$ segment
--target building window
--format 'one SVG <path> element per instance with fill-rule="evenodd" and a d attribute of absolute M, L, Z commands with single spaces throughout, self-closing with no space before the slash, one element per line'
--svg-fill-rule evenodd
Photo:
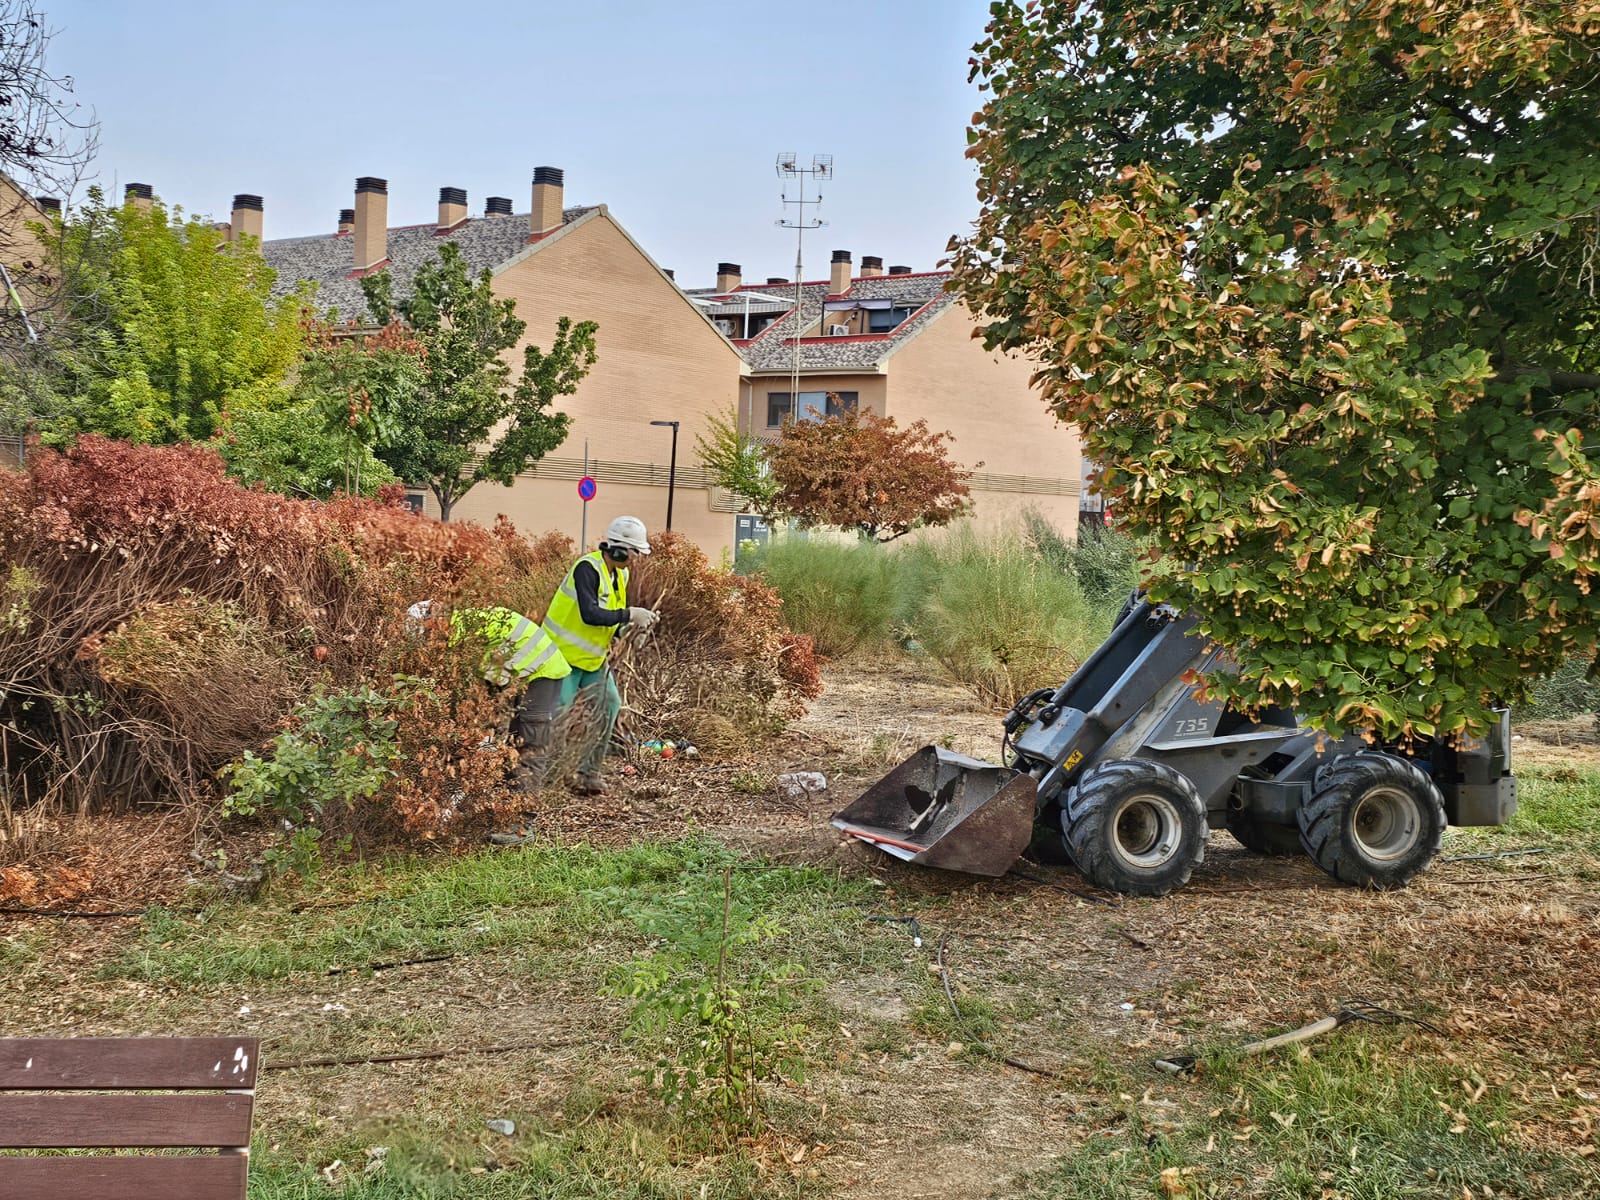
<path fill-rule="evenodd" d="M 868 310 L 869 333 L 878 334 L 891 332 L 906 320 L 915 309 L 911 307 L 897 306 L 887 310 Z"/>
<path fill-rule="evenodd" d="M 799 412 L 795 415 L 791 400 L 791 394 L 786 392 L 772 392 L 768 394 L 767 428 L 777 428 L 792 416 L 799 421 L 819 422 L 828 417 L 833 417 L 856 410 L 859 394 L 854 391 L 827 392 L 823 391 L 799 392 Z"/>

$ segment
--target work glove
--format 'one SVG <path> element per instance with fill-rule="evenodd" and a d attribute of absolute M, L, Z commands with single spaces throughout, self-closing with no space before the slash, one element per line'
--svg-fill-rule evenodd
<path fill-rule="evenodd" d="M 659 620 L 659 616 L 655 611 L 642 607 L 630 607 L 628 611 L 630 627 L 641 634 L 649 632 Z"/>

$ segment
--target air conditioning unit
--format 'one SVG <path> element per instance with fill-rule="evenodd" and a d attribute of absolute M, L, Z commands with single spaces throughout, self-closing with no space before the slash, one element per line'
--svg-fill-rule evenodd
<path fill-rule="evenodd" d="M 846 325 L 838 324 L 830 324 L 828 327 L 828 336 L 844 336 L 848 334 L 850 328 Z"/>

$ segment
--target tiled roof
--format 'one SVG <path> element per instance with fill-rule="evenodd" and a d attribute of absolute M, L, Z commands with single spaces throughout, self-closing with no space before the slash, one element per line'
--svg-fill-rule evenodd
<path fill-rule="evenodd" d="M 407 297 L 417 268 L 435 256 L 441 243 L 449 241 L 458 245 L 473 276 L 497 267 L 524 250 L 531 226 L 528 213 L 510 216 L 467 219 L 445 236 L 437 236 L 434 223 L 390 228 L 387 232 L 388 265 L 396 299 Z M 337 309 L 342 318 L 361 318 L 365 307 L 359 279 L 350 277 L 353 270 L 353 238 L 348 235 L 323 235 L 266 241 L 261 252 L 277 273 L 274 294 L 288 293 L 300 279 L 318 284 L 314 304 L 321 310 Z M 562 222 L 569 224 L 592 210 L 591 206 L 564 209 Z"/>
<path fill-rule="evenodd" d="M 800 345 L 800 365 L 802 370 L 849 370 L 874 368 L 886 356 L 916 334 L 930 321 L 956 302 L 956 296 L 943 290 L 950 272 L 935 272 L 909 275 L 854 278 L 845 299 L 887 299 L 920 306 L 912 316 L 886 335 L 850 337 L 804 337 Z M 739 291 L 788 301 L 792 311 L 750 341 L 738 344 L 751 371 L 785 371 L 794 365 L 794 332 L 817 326 L 823 303 L 830 295 L 828 282 L 803 283 L 798 316 L 793 310 L 795 285 L 755 285 Z"/>

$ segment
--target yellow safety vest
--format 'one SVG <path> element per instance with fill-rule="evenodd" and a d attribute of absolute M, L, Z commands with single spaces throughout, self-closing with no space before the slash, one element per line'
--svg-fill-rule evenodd
<path fill-rule="evenodd" d="M 574 582 L 576 565 L 587 561 L 593 563 L 599 574 L 599 603 L 604 610 L 623 610 L 628 607 L 627 594 L 628 568 L 618 568 L 614 582 L 600 552 L 596 551 L 579 557 L 552 598 L 542 626 L 573 669 L 593 671 L 603 663 L 611 641 L 620 627 L 616 625 L 592 626 L 583 622 Z"/>
<path fill-rule="evenodd" d="M 458 610 L 452 615 L 452 625 L 456 633 L 474 635 L 489 643 L 483 661 L 483 675 L 489 683 L 505 686 L 514 679 L 561 678 L 571 673 L 571 668 L 556 645 L 539 625 L 520 614 L 502 607 Z"/>

